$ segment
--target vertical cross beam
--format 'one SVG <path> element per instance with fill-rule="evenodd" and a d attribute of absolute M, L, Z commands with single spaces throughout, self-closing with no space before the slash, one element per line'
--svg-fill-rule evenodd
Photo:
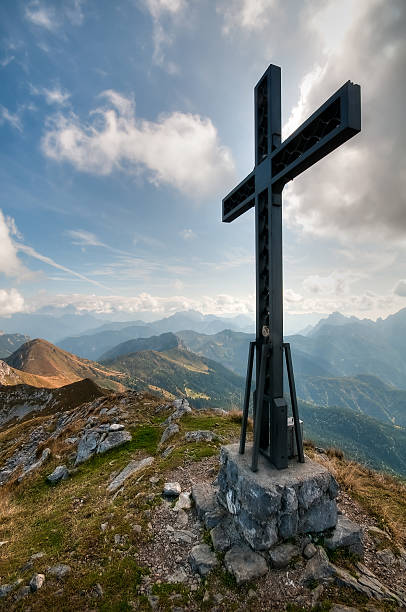
<path fill-rule="evenodd" d="M 278 447 L 277 438 L 283 446 L 286 437 L 283 433 L 285 411 L 281 405 L 283 398 L 283 319 L 282 286 L 282 225 L 281 192 L 273 190 L 269 180 L 271 169 L 269 156 L 281 143 L 281 69 L 271 64 L 255 88 L 255 162 L 256 167 L 255 182 L 256 200 L 255 204 L 256 244 L 256 297 L 257 301 L 256 342 L 256 386 L 259 386 L 262 346 L 266 341 L 271 343 L 270 365 L 265 377 L 265 404 L 260 411 L 262 423 L 261 428 L 260 450 L 266 452 L 270 451 L 273 463 L 279 468 L 287 466 L 287 441 L 286 450 Z M 266 337 L 267 329 L 271 333 Z"/>

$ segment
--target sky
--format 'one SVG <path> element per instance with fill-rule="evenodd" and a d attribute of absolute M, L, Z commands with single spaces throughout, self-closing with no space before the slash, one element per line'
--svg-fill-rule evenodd
<path fill-rule="evenodd" d="M 334 311 L 375 319 L 406 307 L 406 160 L 404 106 L 406 83 L 406 3 L 402 0 L 95 0 L 1 0 L 0 11 L 0 316 L 49 308 L 102 314 L 167 315 L 186 308 L 219 315 L 255 314 L 254 210 L 230 224 L 221 223 L 221 199 L 254 168 L 253 87 L 271 62 L 282 67 L 282 138 L 286 137 L 348 79 L 362 86 L 362 132 L 286 186 L 283 193 L 284 289 L 286 317 L 319 317 Z"/>

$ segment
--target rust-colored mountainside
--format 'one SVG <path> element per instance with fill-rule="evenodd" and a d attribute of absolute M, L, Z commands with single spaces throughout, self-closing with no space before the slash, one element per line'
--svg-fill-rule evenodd
<path fill-rule="evenodd" d="M 124 377 L 122 373 L 89 360 L 80 358 L 57 347 L 44 339 L 34 339 L 24 344 L 3 361 L 12 369 L 10 373 L 2 377 L 1 384 L 13 385 L 23 383 L 38 387 L 57 388 L 86 378 L 90 379 L 101 387 L 121 391 L 125 389 L 124 385 L 119 381 Z"/>

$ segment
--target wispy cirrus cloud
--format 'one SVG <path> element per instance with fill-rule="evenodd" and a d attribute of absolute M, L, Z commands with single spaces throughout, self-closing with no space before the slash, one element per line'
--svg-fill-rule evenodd
<path fill-rule="evenodd" d="M 66 18 L 73 26 L 82 26 L 84 19 L 84 14 L 83 10 L 84 0 L 66 0 L 62 3 L 50 6 L 49 4 L 39 0 L 32 0 L 25 8 L 25 18 L 30 22 L 36 26 L 55 33 L 61 26 Z"/>
<path fill-rule="evenodd" d="M 39 95 L 44 97 L 47 104 L 52 105 L 59 105 L 63 106 L 67 103 L 70 97 L 70 93 L 65 90 L 63 90 L 60 86 L 56 85 L 50 88 L 40 88 L 30 85 L 30 90 L 33 95 Z"/>
<path fill-rule="evenodd" d="M 134 174 L 144 173 L 150 182 L 158 186 L 162 184 L 169 185 L 184 193 L 197 199 L 223 191 L 227 185 L 231 185 L 235 177 L 235 166 L 230 150 L 220 143 L 217 130 L 210 118 L 188 113 L 176 112 L 160 115 L 155 122 L 135 118 L 135 102 L 113 90 L 108 90 L 99 95 L 107 102 L 103 107 L 98 107 L 91 113 L 92 123 L 82 122 L 73 112 L 66 115 L 60 113 L 49 120 L 42 142 L 42 149 L 46 156 L 60 162 L 69 162 L 79 171 L 107 176 L 116 170 Z"/>
<path fill-rule="evenodd" d="M 21 132 L 23 131 L 22 121 L 19 112 L 13 113 L 8 109 L 4 106 L 0 104 L 0 125 L 6 123 L 10 124 L 14 128 Z"/>

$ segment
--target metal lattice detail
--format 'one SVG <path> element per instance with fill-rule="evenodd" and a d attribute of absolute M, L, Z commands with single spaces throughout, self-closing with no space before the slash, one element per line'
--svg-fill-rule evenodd
<path fill-rule="evenodd" d="M 224 199 L 223 204 L 223 217 L 227 215 L 248 198 L 255 195 L 255 176 L 253 175 L 234 191 L 228 197 Z"/>
<path fill-rule="evenodd" d="M 304 154 L 341 124 L 341 109 L 340 98 L 338 98 L 307 126 L 301 130 L 297 136 L 290 140 L 288 144 L 275 153 L 272 159 L 272 171 L 274 177 L 284 170 L 291 164 Z"/>
<path fill-rule="evenodd" d="M 269 144 L 268 143 L 268 84 L 267 79 L 265 76 L 258 85 L 257 94 L 257 141 L 258 163 L 268 155 Z"/>

